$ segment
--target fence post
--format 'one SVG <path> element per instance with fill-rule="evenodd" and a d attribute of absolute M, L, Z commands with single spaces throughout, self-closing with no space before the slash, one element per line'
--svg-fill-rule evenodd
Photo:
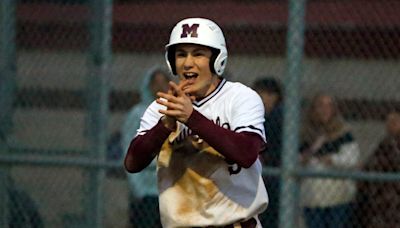
<path fill-rule="evenodd" d="M 88 58 L 88 66 L 89 72 L 87 84 L 88 92 L 88 120 L 90 144 L 90 157 L 101 161 L 105 160 L 106 155 L 108 131 L 107 128 L 107 121 L 109 113 L 109 77 L 111 73 L 110 67 L 111 51 L 111 35 L 112 13 L 112 0 L 91 0 L 89 5 L 91 15 L 89 23 L 91 37 L 90 42 L 90 48 Z M 86 204 L 86 211 L 88 227 L 103 227 L 104 209 L 103 201 L 104 197 L 104 183 L 105 173 L 104 169 L 90 169 L 89 174 L 89 180 L 87 192 L 88 198 Z"/>
<path fill-rule="evenodd" d="M 302 68 L 301 70 L 302 63 L 304 40 L 304 18 L 305 4 L 306 0 L 289 0 L 289 13 L 287 39 L 287 71 L 285 77 L 284 119 L 283 134 L 283 143 L 282 166 L 280 200 L 279 227 L 286 228 L 290 228 L 297 227 L 296 223 L 297 219 L 299 187 L 296 177 L 297 158 L 299 141 L 298 136 L 299 136 L 300 98 L 299 87 L 301 82 Z"/>
<path fill-rule="evenodd" d="M 15 97 L 16 79 L 16 60 L 15 37 L 15 0 L 2 0 L 0 3 L 0 154 L 7 153 L 7 139 L 12 127 L 13 103 Z M 8 192 L 9 174 L 9 167 L 6 165 L 0 167 L 0 227 L 9 227 L 9 196 Z"/>
<path fill-rule="evenodd" d="M 0 3 L 0 111 L 0 139 L 5 140 L 11 130 L 12 124 L 13 102 L 15 97 L 16 79 L 16 61 L 15 38 L 15 1 L 11 0 L 2 0 Z"/>

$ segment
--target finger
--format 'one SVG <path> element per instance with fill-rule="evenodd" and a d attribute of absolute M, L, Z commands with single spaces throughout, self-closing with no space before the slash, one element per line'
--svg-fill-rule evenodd
<path fill-rule="evenodd" d="M 189 84 L 190 84 L 190 81 L 184 80 L 182 81 L 180 81 L 178 85 L 183 91 L 183 88 Z"/>
<path fill-rule="evenodd" d="M 169 101 L 169 102 L 173 102 L 176 103 L 177 101 L 177 97 L 171 94 L 169 94 L 162 92 L 158 92 L 157 95 L 159 98 L 163 98 Z"/>
<path fill-rule="evenodd" d="M 180 82 L 180 85 L 178 85 L 175 83 L 171 81 L 170 83 L 169 81 L 169 84 L 175 95 L 176 94 L 178 96 L 184 96 L 185 94 L 182 89 L 182 86 Z"/>
<path fill-rule="evenodd" d="M 183 88 L 183 92 L 189 96 L 190 96 L 194 93 L 195 89 L 194 90 L 192 86 L 186 86 Z"/>
<path fill-rule="evenodd" d="M 189 96 L 189 97 L 192 102 L 194 102 L 196 99 L 196 97 L 192 95 Z"/>
<path fill-rule="evenodd" d="M 181 115 L 181 112 L 177 110 L 166 110 L 160 109 L 159 112 L 160 113 L 165 115 L 171 117 L 175 118 Z"/>
<path fill-rule="evenodd" d="M 179 86 L 181 89 L 185 94 L 189 94 L 190 90 L 188 93 L 188 88 L 191 88 L 187 85 L 190 85 L 190 82 L 188 81 L 181 81 L 179 84 Z"/>
<path fill-rule="evenodd" d="M 166 109 L 173 109 L 175 110 L 182 109 L 182 106 L 181 105 L 176 103 L 170 102 L 167 100 L 160 99 L 156 99 L 156 103 L 157 103 L 166 107 L 168 108 Z"/>
<path fill-rule="evenodd" d="M 171 95 L 174 95 L 173 90 L 170 85 L 169 85 L 169 89 L 168 89 L 167 93 Z M 168 83 L 168 84 L 171 82 L 171 81 Z"/>

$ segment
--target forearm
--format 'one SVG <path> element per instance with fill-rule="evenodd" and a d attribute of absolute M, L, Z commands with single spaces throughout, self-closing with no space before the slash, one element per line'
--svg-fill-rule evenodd
<path fill-rule="evenodd" d="M 139 172 L 143 169 L 149 165 L 154 158 L 159 152 L 162 145 L 171 132 L 171 131 L 164 126 L 160 120 L 153 128 L 148 131 L 143 135 L 139 135 L 132 140 L 128 149 L 125 159 L 124 163 L 125 167 L 128 172 Z"/>
<path fill-rule="evenodd" d="M 255 162 L 259 154 L 264 148 L 265 144 L 261 137 L 257 133 L 245 132 L 239 133 L 226 129 L 215 124 L 198 112 L 194 110 L 187 122 L 187 126 L 196 134 L 225 157 L 228 160 L 237 163 L 240 167 L 248 168 Z"/>

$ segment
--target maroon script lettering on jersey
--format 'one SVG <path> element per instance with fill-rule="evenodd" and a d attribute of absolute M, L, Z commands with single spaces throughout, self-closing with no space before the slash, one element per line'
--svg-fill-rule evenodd
<path fill-rule="evenodd" d="M 189 33 L 191 37 L 197 38 L 198 36 L 197 30 L 199 26 L 199 24 L 194 24 L 191 26 L 190 26 L 187 24 L 183 24 L 182 27 L 182 31 L 181 38 L 184 38 L 188 36 Z"/>

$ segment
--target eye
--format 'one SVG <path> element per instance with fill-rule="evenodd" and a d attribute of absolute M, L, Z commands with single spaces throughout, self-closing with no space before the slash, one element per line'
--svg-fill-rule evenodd
<path fill-rule="evenodd" d="M 176 51 L 175 56 L 178 57 L 186 57 L 187 53 L 186 55 L 186 52 L 180 51 Z"/>
<path fill-rule="evenodd" d="M 199 57 L 207 55 L 205 54 L 207 53 L 203 50 L 198 50 L 194 52 L 193 55 L 194 56 Z"/>

